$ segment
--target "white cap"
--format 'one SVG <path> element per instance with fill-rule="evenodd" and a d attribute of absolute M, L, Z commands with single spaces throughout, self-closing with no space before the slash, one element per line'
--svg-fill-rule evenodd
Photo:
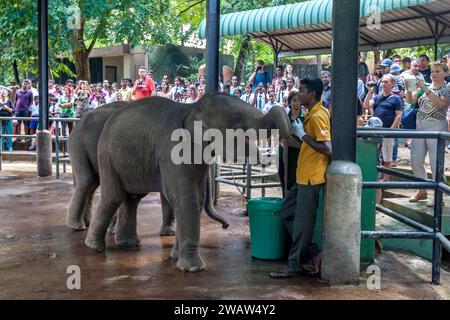
<path fill-rule="evenodd" d="M 367 121 L 367 125 L 366 123 L 365 127 L 369 127 L 373 128 L 378 127 L 383 127 L 383 123 L 381 119 L 377 117 L 372 117 Z"/>

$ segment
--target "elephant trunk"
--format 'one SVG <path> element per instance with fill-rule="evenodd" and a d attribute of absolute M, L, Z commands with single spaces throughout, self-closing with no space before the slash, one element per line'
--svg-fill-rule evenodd
<path fill-rule="evenodd" d="M 211 172 L 211 167 L 208 167 L 207 179 L 206 180 L 207 183 L 206 188 L 206 192 L 205 203 L 204 208 L 208 216 L 212 219 L 217 221 L 222 224 L 222 228 L 224 229 L 228 228 L 229 224 L 223 217 L 218 214 L 214 207 L 213 199 L 212 184 L 213 184 Z"/>
<path fill-rule="evenodd" d="M 279 133 L 281 138 L 287 138 L 292 135 L 292 130 L 289 118 L 285 110 L 280 107 L 275 106 L 270 109 L 269 113 L 262 117 L 256 120 L 257 122 L 257 127 L 260 129 L 279 129 Z"/>

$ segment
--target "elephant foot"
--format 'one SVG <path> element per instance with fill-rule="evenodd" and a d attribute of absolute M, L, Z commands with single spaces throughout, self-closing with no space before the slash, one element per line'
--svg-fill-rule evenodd
<path fill-rule="evenodd" d="M 139 247 L 141 243 L 141 241 L 140 239 L 137 235 L 133 237 L 116 237 L 115 242 L 118 247 L 124 248 Z"/>
<path fill-rule="evenodd" d="M 180 257 L 177 262 L 176 267 L 181 270 L 183 271 L 190 272 L 199 272 L 204 270 L 205 268 L 205 263 L 201 257 L 197 255 L 196 256 L 184 258 Z"/>
<path fill-rule="evenodd" d="M 93 235 L 88 235 L 85 240 L 85 243 L 87 247 L 97 250 L 99 252 L 103 252 L 105 249 L 105 242 L 104 238 L 100 237 L 92 236 Z"/>
<path fill-rule="evenodd" d="M 161 228 L 160 232 L 160 236 L 173 236 L 175 235 L 175 231 L 173 230 L 171 226 L 165 226 Z"/>
<path fill-rule="evenodd" d="M 73 230 L 78 231 L 82 231 L 86 229 L 86 224 L 82 222 L 78 221 L 66 221 L 66 226 L 67 226 Z"/>
<path fill-rule="evenodd" d="M 179 257 L 179 252 L 178 248 L 174 245 L 171 251 L 170 257 L 175 260 L 177 260 Z"/>

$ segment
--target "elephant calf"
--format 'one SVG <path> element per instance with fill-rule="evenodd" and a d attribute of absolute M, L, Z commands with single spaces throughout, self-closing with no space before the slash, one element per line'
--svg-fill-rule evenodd
<path fill-rule="evenodd" d="M 136 229 L 136 209 L 141 198 L 149 192 L 162 192 L 174 212 L 176 220 L 176 242 L 170 256 L 178 258 L 177 267 L 181 270 L 194 272 L 204 270 L 205 264 L 198 251 L 200 232 L 200 215 L 204 202 L 206 181 L 209 170 L 207 163 L 191 164 L 187 163 L 175 164 L 171 157 L 172 151 L 180 142 L 171 140 L 172 133 L 177 129 L 183 128 L 194 137 L 194 121 L 202 121 L 203 130 L 217 129 L 226 137 L 225 129 L 279 129 L 281 137 L 288 137 L 290 133 L 290 123 L 285 111 L 279 107 L 273 107 L 267 115 L 234 97 L 220 95 L 208 94 L 193 105 L 180 104 L 164 98 L 154 97 L 137 101 L 131 106 L 113 113 L 106 121 L 98 142 L 97 154 L 101 189 L 101 199 L 96 213 L 91 222 L 85 242 L 88 247 L 102 251 L 105 247 L 105 237 L 112 215 L 122 205 L 125 210 L 120 210 L 118 218 L 123 228 L 130 234 Z M 193 149 L 203 151 L 207 143 L 195 146 L 191 142 Z"/>
<path fill-rule="evenodd" d="M 100 184 L 97 154 L 98 141 L 102 130 L 106 121 L 112 114 L 130 106 L 128 103 L 111 103 L 85 114 L 79 122 L 71 134 L 68 143 L 74 181 L 75 189 L 70 202 L 68 213 L 66 219 L 66 225 L 75 230 L 83 230 L 90 224 L 94 193 Z M 173 211 L 161 193 L 161 201 L 163 216 L 163 221 L 159 235 L 166 236 L 174 235 L 174 231 L 171 226 L 174 218 Z M 137 235 L 127 235 L 125 230 L 119 225 L 116 229 L 116 244 L 124 247 L 140 245 Z M 124 206 L 118 209 L 119 211 L 128 209 Z"/>

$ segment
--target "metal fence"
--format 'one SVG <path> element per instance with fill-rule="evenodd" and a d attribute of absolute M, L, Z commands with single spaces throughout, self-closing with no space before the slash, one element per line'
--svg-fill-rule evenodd
<path fill-rule="evenodd" d="M 58 180 L 60 175 L 61 163 L 63 168 L 63 172 L 66 172 L 66 163 L 71 161 L 68 153 L 67 144 L 68 139 L 67 128 L 67 123 L 72 123 L 75 125 L 81 119 L 77 118 L 49 118 L 49 122 L 54 122 L 56 128 L 55 133 L 52 137 L 52 141 L 54 141 L 54 146 L 56 169 L 56 177 Z M 37 121 L 40 119 L 36 117 L 0 117 L 0 128 L 2 128 L 4 122 L 17 120 L 18 121 Z M 0 142 L 2 139 L 15 138 L 20 138 L 31 139 L 35 138 L 35 135 L 17 134 L 5 134 L 0 130 Z M 2 145 L 0 148 L 0 170 L 2 170 L 3 147 Z M 62 148 L 60 148 L 60 141 L 62 144 Z"/>
<path fill-rule="evenodd" d="M 450 194 L 450 187 L 444 183 L 445 175 L 445 152 L 446 140 L 450 140 L 450 134 L 446 132 L 422 131 L 393 129 L 391 130 L 384 128 L 380 130 L 368 129 L 359 129 L 356 135 L 361 138 L 403 138 L 426 139 L 437 139 L 437 151 L 435 180 L 423 179 L 410 174 L 404 173 L 397 170 L 378 167 L 378 171 L 384 173 L 399 177 L 408 181 L 394 182 L 363 182 L 363 188 L 369 188 L 376 189 L 380 188 L 399 189 L 427 189 L 434 190 L 434 218 L 432 228 L 422 224 L 380 205 L 377 205 L 377 210 L 417 230 L 413 232 L 395 231 L 362 231 L 360 235 L 364 238 L 386 238 L 409 239 L 433 239 L 432 268 L 432 284 L 440 284 L 440 273 L 442 246 L 450 253 L 450 241 L 441 233 L 442 221 L 442 213 L 443 193 Z"/>

